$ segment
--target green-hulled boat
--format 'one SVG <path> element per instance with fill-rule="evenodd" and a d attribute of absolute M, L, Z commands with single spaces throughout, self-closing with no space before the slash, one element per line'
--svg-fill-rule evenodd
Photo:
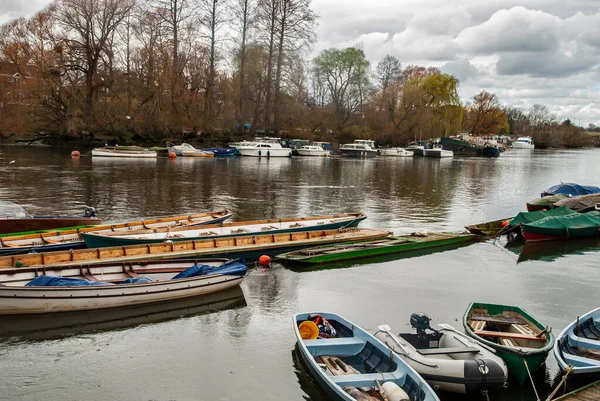
<path fill-rule="evenodd" d="M 481 223 L 468 226 L 465 227 L 470 233 L 481 236 L 491 237 L 495 237 L 502 234 L 504 232 L 508 231 L 507 222 L 511 221 L 514 217 L 507 218 Z"/>
<path fill-rule="evenodd" d="M 524 310 L 516 306 L 482 303 L 477 302 L 469 305 L 463 319 L 463 325 L 467 335 L 495 349 L 497 353 L 506 362 L 511 376 L 519 385 L 523 384 L 529 375 L 528 371 L 533 374 L 545 361 L 554 344 L 554 338 L 549 329 Z"/>
<path fill-rule="evenodd" d="M 302 250 L 277 255 L 275 259 L 287 263 L 298 263 L 315 264 L 341 261 L 360 258 L 432 248 L 474 241 L 476 237 L 470 234 L 436 233 L 430 233 L 425 237 L 408 235 L 404 236 L 391 236 L 386 239 L 366 242 L 354 243 L 348 243 L 309 248 Z"/>

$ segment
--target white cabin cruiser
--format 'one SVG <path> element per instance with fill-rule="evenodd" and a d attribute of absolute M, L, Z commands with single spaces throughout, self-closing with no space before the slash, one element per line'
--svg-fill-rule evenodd
<path fill-rule="evenodd" d="M 512 144 L 513 149 L 534 149 L 535 146 L 531 137 L 520 137 L 516 140 Z"/>
<path fill-rule="evenodd" d="M 413 151 L 404 148 L 398 147 L 394 147 L 396 148 L 385 148 L 379 149 L 380 154 L 383 156 L 408 157 L 412 157 L 413 155 Z"/>
<path fill-rule="evenodd" d="M 243 156 L 262 157 L 291 157 L 292 153 L 292 149 L 282 147 L 279 138 L 264 137 L 261 140 L 254 143 L 244 144 L 237 147 L 238 152 Z"/>
<path fill-rule="evenodd" d="M 297 149 L 298 154 L 301 156 L 319 156 L 321 157 L 330 155 L 330 152 L 325 150 L 325 149 L 320 146 L 310 145 L 305 145 Z"/>

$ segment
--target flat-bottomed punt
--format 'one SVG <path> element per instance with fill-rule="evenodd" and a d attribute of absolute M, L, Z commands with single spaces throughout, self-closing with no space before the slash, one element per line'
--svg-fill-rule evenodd
<path fill-rule="evenodd" d="M 86 247 L 81 234 L 86 232 L 107 233 L 122 232 L 126 233 L 141 229 L 151 229 L 188 226 L 200 226 L 208 224 L 218 224 L 231 217 L 232 213 L 226 209 L 212 212 L 150 219 L 121 223 L 99 225 L 74 229 L 40 233 L 36 234 L 15 235 L 0 237 L 0 255 L 12 255 L 34 251 L 39 252 L 46 252 L 69 249 L 80 249 Z"/>
<path fill-rule="evenodd" d="M 241 283 L 247 272 L 246 266 L 240 261 L 216 260 L 178 261 L 146 261 L 142 262 L 70 266 L 66 267 L 30 268 L 5 270 L 0 273 L 0 314 L 26 314 L 75 311 L 101 309 L 158 302 L 202 295 L 230 288 Z"/>
<path fill-rule="evenodd" d="M 138 244 L 159 243 L 169 240 L 173 242 L 195 240 L 210 238 L 220 238 L 250 236 L 266 233 L 283 233 L 316 230 L 326 230 L 342 228 L 355 227 L 367 217 L 364 213 L 289 218 L 266 220 L 246 221 L 199 227 L 162 228 L 151 230 L 141 230 L 124 232 L 100 233 L 87 232 L 82 234 L 83 239 L 89 248 L 95 248 L 115 246 L 125 246 Z"/>
<path fill-rule="evenodd" d="M 433 390 L 418 373 L 379 340 L 358 326 L 338 315 L 331 313 L 319 313 L 315 314 L 301 313 L 293 316 L 294 329 L 300 355 L 312 375 L 324 390 L 335 400 L 353 401 L 360 400 L 376 401 L 393 400 L 428 401 L 440 401 Z M 304 324 L 316 324 L 308 318 L 317 315 L 320 320 L 324 319 L 336 330 L 333 338 L 324 338 L 319 331 L 319 338 L 311 339 L 304 339 L 298 327 Z"/>
<path fill-rule="evenodd" d="M 302 263 L 311 264 L 324 263 L 355 259 L 374 256 L 428 249 L 450 245 L 471 242 L 477 238 L 470 234 L 430 233 L 425 237 L 415 236 L 411 235 L 403 236 L 391 236 L 386 239 L 366 242 L 347 244 L 340 244 L 304 249 L 284 254 L 277 255 L 276 259 L 284 262 L 293 263 Z"/>
<path fill-rule="evenodd" d="M 90 264 L 109 262 L 122 262 L 148 259 L 213 258 L 241 258 L 247 260 L 256 260 L 262 255 L 273 256 L 277 254 L 313 246 L 353 241 L 364 241 L 384 238 L 391 234 L 387 231 L 371 229 L 348 228 L 342 229 L 298 232 L 222 238 L 210 238 L 199 240 L 176 242 L 170 241 L 154 244 L 148 244 L 119 247 L 84 249 L 9 256 L 0 256 L 0 270 L 8 268 L 38 266 L 70 265 L 83 263 Z"/>
<path fill-rule="evenodd" d="M 509 218 L 500 219 L 482 223 L 471 225 L 465 227 L 470 233 L 481 236 L 488 237 L 495 237 L 501 235 L 505 231 L 508 224 L 514 217 L 507 217 Z"/>
<path fill-rule="evenodd" d="M 554 346 L 554 337 L 547 327 L 538 321 L 524 310 L 515 306 L 481 303 L 471 303 L 467 309 L 463 318 L 463 325 L 467 335 L 496 350 L 497 354 L 504 359 L 509 369 L 509 373 L 521 386 L 530 374 L 538 369 L 545 361 L 548 354 Z"/>
<path fill-rule="evenodd" d="M 568 380 L 581 384 L 600 379 L 600 307 L 587 313 L 575 320 L 564 329 L 557 337 L 557 344 L 554 350 L 554 355 L 562 373 L 569 371 Z"/>
<path fill-rule="evenodd" d="M 12 202 L 6 201 L 0 201 L 0 234 L 14 233 L 28 231 L 36 231 L 68 227 L 81 226 L 86 226 L 99 224 L 103 221 L 95 215 L 95 209 L 87 206 L 83 216 L 41 216 L 31 215 L 20 206 Z"/>

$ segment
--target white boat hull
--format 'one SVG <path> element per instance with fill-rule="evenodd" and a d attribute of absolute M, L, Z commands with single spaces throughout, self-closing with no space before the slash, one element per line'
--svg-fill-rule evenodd
<path fill-rule="evenodd" d="M 424 148 L 423 153 L 425 157 L 442 158 L 453 157 L 453 152 L 449 150 L 439 149 L 440 148 L 435 148 L 433 149 L 425 149 Z"/>
<path fill-rule="evenodd" d="M 44 274 L 44 271 L 21 271 L 15 268 L 14 273 L 3 272 L 2 276 L 7 280 L 6 285 L 0 286 L 0 315 L 45 313 L 51 312 L 79 311 L 110 308 L 159 302 L 207 294 L 240 285 L 245 276 L 215 274 L 171 280 L 172 276 L 195 263 L 192 259 L 188 261 L 160 262 L 138 266 L 138 269 L 146 269 L 144 276 L 154 277 L 166 274 L 169 278 L 147 283 L 122 284 L 74 287 L 23 286 L 39 274 Z M 109 280 L 123 280 L 129 276 L 124 273 L 123 265 L 117 264 L 115 266 L 97 267 L 50 268 L 45 270 L 45 274 L 63 277 L 83 278 L 81 271 L 89 270 L 98 281 Z M 216 266 L 223 264 L 223 262 L 198 261 L 201 263 Z M 164 272 L 165 267 L 175 266 L 174 272 Z"/>
<path fill-rule="evenodd" d="M 292 150 L 290 148 L 260 149 L 248 149 L 243 147 L 238 149 L 239 153 L 243 156 L 258 157 L 291 157 Z"/>
<path fill-rule="evenodd" d="M 121 150 L 99 149 L 92 149 L 92 156 L 97 157 L 109 157 L 132 158 L 157 158 L 157 153 L 153 151 L 135 151 Z"/>
<path fill-rule="evenodd" d="M 412 157 L 413 156 L 413 152 L 409 150 L 402 148 L 390 148 L 388 149 L 380 149 L 380 154 L 383 156 L 408 157 Z"/>
<path fill-rule="evenodd" d="M 301 156 L 314 156 L 321 157 L 328 156 L 330 152 L 323 150 L 313 150 L 297 149 L 298 154 Z"/>
<path fill-rule="evenodd" d="M 515 149 L 534 149 L 535 147 L 535 145 L 526 143 L 521 143 L 513 142 L 512 146 L 514 150 Z"/>

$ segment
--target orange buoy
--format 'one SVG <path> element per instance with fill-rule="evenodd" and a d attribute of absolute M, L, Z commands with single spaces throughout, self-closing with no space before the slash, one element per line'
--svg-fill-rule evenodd
<path fill-rule="evenodd" d="M 264 266 L 268 266 L 270 263 L 271 259 L 270 257 L 266 255 L 263 255 L 259 257 L 259 264 Z"/>
<path fill-rule="evenodd" d="M 503 227 L 504 227 L 508 226 L 510 221 L 508 220 L 506 220 L 502 222 L 501 225 Z"/>
<path fill-rule="evenodd" d="M 71 152 L 71 156 L 75 158 L 80 157 L 81 155 L 79 151 L 75 150 Z"/>
<path fill-rule="evenodd" d="M 169 154 L 169 158 L 171 159 L 175 159 L 177 157 L 175 153 L 174 152 L 170 152 Z"/>

